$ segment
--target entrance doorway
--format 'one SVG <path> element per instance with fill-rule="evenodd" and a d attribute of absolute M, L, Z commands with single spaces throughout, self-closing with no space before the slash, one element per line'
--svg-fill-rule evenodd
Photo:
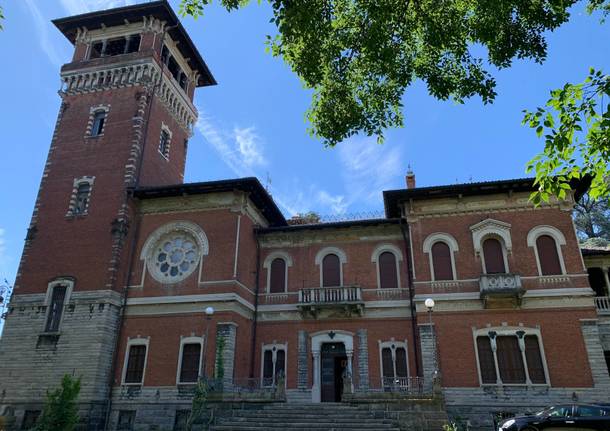
<path fill-rule="evenodd" d="M 343 385 L 343 376 L 347 366 L 347 357 L 344 343 L 340 342 L 334 343 L 326 343 L 322 344 L 321 353 L 321 402 L 340 402 L 342 397 Z"/>

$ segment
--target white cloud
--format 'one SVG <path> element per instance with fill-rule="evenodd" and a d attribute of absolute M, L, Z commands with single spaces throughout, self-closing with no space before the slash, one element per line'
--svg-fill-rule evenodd
<path fill-rule="evenodd" d="M 317 195 L 317 200 L 320 204 L 330 208 L 333 214 L 344 214 L 346 211 L 349 204 L 346 201 L 344 195 L 336 195 L 334 196 L 323 190 L 320 190 Z"/>
<path fill-rule="evenodd" d="M 267 164 L 267 162 L 262 153 L 261 141 L 256 133 L 255 128 L 253 127 L 244 128 L 234 127 L 233 132 L 240 156 L 244 163 L 249 166 L 263 166 Z"/>
<path fill-rule="evenodd" d="M 131 5 L 137 3 L 135 0 L 60 0 L 63 7 L 69 15 L 75 15 L 100 10 L 102 10 Z"/>
<path fill-rule="evenodd" d="M 404 165 L 403 156 L 399 147 L 393 146 L 388 142 L 381 144 L 376 144 L 376 138 L 363 138 L 359 137 L 347 140 L 339 145 L 339 156 L 343 169 L 342 178 L 349 197 L 348 205 L 356 202 L 362 205 L 378 206 L 382 199 L 381 191 L 389 188 L 403 175 L 406 170 Z"/>
<path fill-rule="evenodd" d="M 49 19 L 44 16 L 34 0 L 24 0 L 23 4 L 25 4 L 33 19 L 33 23 L 36 29 L 40 46 L 52 64 L 57 67 L 61 66 L 63 62 L 62 60 L 64 56 L 59 54 L 55 45 L 51 40 L 50 30 L 51 26 Z"/>

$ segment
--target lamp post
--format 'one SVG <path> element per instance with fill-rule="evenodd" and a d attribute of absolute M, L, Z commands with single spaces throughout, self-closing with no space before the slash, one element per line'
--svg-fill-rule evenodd
<path fill-rule="evenodd" d="M 436 339 L 435 332 L 433 327 L 432 316 L 433 309 L 435 305 L 435 301 L 431 298 L 427 298 L 424 303 L 428 311 L 430 328 L 432 340 L 433 352 L 433 357 L 434 367 L 433 378 L 436 378 L 438 374 L 437 351 Z"/>
<path fill-rule="evenodd" d="M 209 306 L 205 310 L 205 333 L 204 338 L 203 353 L 202 376 L 207 378 L 206 369 L 206 360 L 207 352 L 208 340 L 210 321 L 215 311 L 213 307 Z"/>

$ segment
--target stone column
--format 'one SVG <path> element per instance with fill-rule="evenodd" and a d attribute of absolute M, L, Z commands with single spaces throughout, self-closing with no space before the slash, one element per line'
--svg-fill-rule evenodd
<path fill-rule="evenodd" d="M 224 322 L 218 324 L 217 327 L 216 338 L 218 347 L 218 341 L 221 336 L 225 342 L 222 354 L 223 359 L 224 377 L 225 382 L 232 383 L 234 376 L 234 365 L 237 324 L 232 322 Z"/>
<path fill-rule="evenodd" d="M 298 352 L 297 361 L 297 389 L 308 389 L 308 364 L 307 343 L 308 339 L 307 332 L 303 330 L 298 330 Z"/>
<path fill-rule="evenodd" d="M 432 383 L 435 376 L 435 372 L 437 369 L 437 355 L 434 330 L 434 325 L 430 325 L 428 322 L 424 324 L 419 324 L 419 330 L 424 381 L 424 387 L 427 391 L 432 389 Z"/>
<path fill-rule="evenodd" d="M 593 379 L 594 387 L 599 389 L 603 389 L 606 393 L 610 393 L 610 379 L 599 334 L 598 319 L 581 319 L 581 328 Z"/>
<path fill-rule="evenodd" d="M 353 368 L 352 364 L 353 360 L 353 350 L 348 350 L 346 351 L 347 361 L 347 372 L 349 376 L 350 388 L 350 393 L 354 393 L 353 376 Z"/>
<path fill-rule="evenodd" d="M 312 398 L 312 402 L 321 402 L 320 373 L 320 351 L 315 349 L 312 353 L 314 365 L 313 366 L 313 377 Z"/>
<path fill-rule="evenodd" d="M 359 329 L 356 334 L 358 339 L 357 366 L 358 364 L 359 389 L 366 391 L 369 387 L 369 363 L 368 344 L 367 329 Z"/>

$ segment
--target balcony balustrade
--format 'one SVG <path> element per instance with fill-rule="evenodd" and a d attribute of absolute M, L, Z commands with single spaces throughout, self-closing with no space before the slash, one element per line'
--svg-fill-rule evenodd
<path fill-rule="evenodd" d="M 318 317 L 320 311 L 324 309 L 337 311 L 349 317 L 355 314 L 361 315 L 363 311 L 364 305 L 361 288 L 354 286 L 343 286 L 339 287 L 305 288 L 299 291 L 298 307 L 304 316 Z"/>
<path fill-rule="evenodd" d="M 516 305 L 520 305 L 522 296 L 526 292 L 522 285 L 520 276 L 516 274 L 502 273 L 497 274 L 484 274 L 479 277 L 480 296 L 485 302 L 485 307 L 492 307 L 495 305 L 506 305 L 507 301 Z"/>
<path fill-rule="evenodd" d="M 595 303 L 598 314 L 603 315 L 610 315 L 610 297 L 608 296 L 604 296 L 600 297 L 595 297 Z"/>

